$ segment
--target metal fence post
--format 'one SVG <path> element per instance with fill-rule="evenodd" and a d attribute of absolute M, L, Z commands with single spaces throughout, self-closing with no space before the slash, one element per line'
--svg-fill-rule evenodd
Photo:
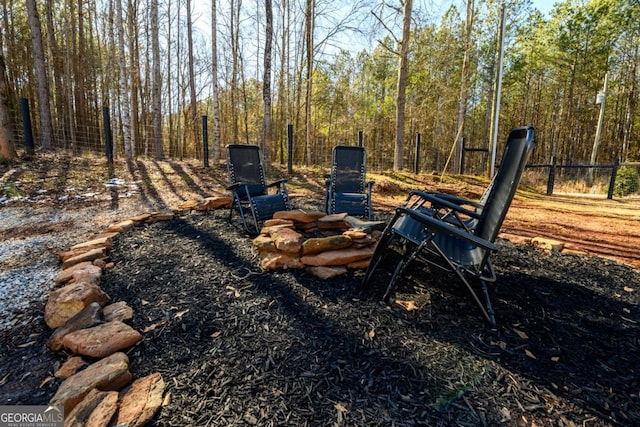
<path fill-rule="evenodd" d="M 104 106 L 103 109 L 103 116 L 105 140 L 105 150 L 108 164 L 113 164 L 113 144 L 112 133 L 110 123 L 110 116 L 108 107 Z"/>
<path fill-rule="evenodd" d="M 549 195 L 553 194 L 554 183 L 555 179 L 555 170 L 556 160 L 555 156 L 552 156 L 549 171 L 549 173 L 547 185 L 547 193 L 545 194 Z"/>
<path fill-rule="evenodd" d="M 418 174 L 420 170 L 420 162 L 421 140 L 421 134 L 417 132 L 416 137 L 415 157 L 414 164 L 414 174 Z"/>
<path fill-rule="evenodd" d="M 208 134 L 208 125 L 207 121 L 208 117 L 205 115 L 203 115 L 202 118 L 203 141 L 203 147 L 204 167 L 207 168 L 209 167 L 209 157 Z"/>
<path fill-rule="evenodd" d="M 288 157 L 287 161 L 288 175 L 292 175 L 292 168 L 293 146 L 293 125 L 288 123 L 287 127 L 287 131 L 288 151 Z"/>
<path fill-rule="evenodd" d="M 608 199 L 612 199 L 613 197 L 614 190 L 617 173 L 619 166 L 619 160 L 616 158 L 612 167 L 611 175 L 607 197 Z"/>
<path fill-rule="evenodd" d="M 26 153 L 30 155 L 35 153 L 35 149 L 32 128 L 28 99 L 24 98 L 20 98 L 20 105 L 23 122 L 24 133 L 25 143 L 25 147 Z"/>
<path fill-rule="evenodd" d="M 360 130 L 358 132 L 358 147 L 363 147 L 363 132 L 364 131 Z"/>

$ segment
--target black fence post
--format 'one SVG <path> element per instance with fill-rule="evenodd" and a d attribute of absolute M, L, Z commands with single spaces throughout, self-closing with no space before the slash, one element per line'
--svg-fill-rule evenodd
<path fill-rule="evenodd" d="M 202 116 L 203 144 L 203 155 L 204 167 L 207 168 L 209 167 L 209 157 L 208 134 L 208 117 L 205 115 Z"/>
<path fill-rule="evenodd" d="M 462 141 L 462 150 L 460 160 L 460 174 L 463 175 L 464 175 L 464 167 L 466 151 L 466 140 L 463 136 Z"/>
<path fill-rule="evenodd" d="M 110 123 L 110 116 L 108 107 L 104 106 L 103 109 L 103 120 L 105 139 L 105 151 L 108 164 L 113 164 L 113 144 L 111 128 Z"/>
<path fill-rule="evenodd" d="M 414 164 L 414 174 L 418 174 L 420 170 L 420 162 L 421 140 L 421 134 L 417 132 L 416 137 L 415 157 Z"/>
<path fill-rule="evenodd" d="M 364 131 L 360 130 L 358 132 L 358 147 L 363 147 L 363 132 Z"/>
<path fill-rule="evenodd" d="M 612 167 L 611 175 L 607 197 L 609 199 L 613 199 L 613 196 L 615 184 L 617 173 L 619 166 L 619 160 L 616 158 Z"/>
<path fill-rule="evenodd" d="M 287 131 L 288 153 L 288 159 L 287 161 L 288 175 L 292 175 L 292 168 L 293 146 L 293 125 L 288 123 L 287 127 Z"/>
<path fill-rule="evenodd" d="M 35 150 L 30 113 L 28 99 L 22 97 L 20 100 L 21 116 L 22 114 L 24 133 L 25 143 L 25 147 L 26 153 L 30 155 L 34 154 Z"/>
<path fill-rule="evenodd" d="M 555 156 L 552 156 L 549 171 L 549 173 L 547 185 L 547 195 L 552 195 L 553 193 L 555 178 L 555 172 L 556 160 Z"/>

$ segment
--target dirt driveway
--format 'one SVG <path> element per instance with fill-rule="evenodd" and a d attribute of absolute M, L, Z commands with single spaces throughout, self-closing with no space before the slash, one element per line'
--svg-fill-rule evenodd
<path fill-rule="evenodd" d="M 526 195 L 516 198 L 509 211 L 502 230 L 503 232 L 530 237 L 540 236 L 565 242 L 569 248 L 615 259 L 640 268 L 640 200 L 621 200 L 562 195 Z"/>

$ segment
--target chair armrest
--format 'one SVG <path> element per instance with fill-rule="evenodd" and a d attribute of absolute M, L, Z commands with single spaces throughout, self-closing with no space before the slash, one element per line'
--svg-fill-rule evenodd
<path fill-rule="evenodd" d="M 467 209 L 459 205 L 439 196 L 437 193 L 430 193 L 414 190 L 410 192 L 410 196 L 413 195 L 417 196 L 425 200 L 430 202 L 432 205 L 436 205 L 450 209 L 458 213 L 461 213 L 472 218 L 480 219 L 480 215 L 478 212 Z M 478 207 L 482 207 L 480 204 Z"/>
<path fill-rule="evenodd" d="M 494 252 L 498 250 L 497 245 L 487 240 L 478 237 L 464 230 L 432 217 L 421 213 L 415 210 L 403 207 L 398 207 L 396 210 L 396 215 L 400 214 L 404 214 L 408 215 L 414 219 L 423 223 L 428 230 L 448 234 L 467 241 L 480 248 Z"/>
<path fill-rule="evenodd" d="M 246 183 L 242 182 L 237 182 L 233 184 L 226 187 L 224 188 L 229 191 L 234 191 L 239 188 L 246 185 Z"/>
<path fill-rule="evenodd" d="M 477 209 L 481 209 L 485 206 L 475 201 L 456 196 L 444 193 L 429 193 L 434 195 L 439 198 L 446 200 L 461 206 L 468 205 L 472 206 Z"/>
<path fill-rule="evenodd" d="M 271 183 L 267 185 L 267 187 L 271 187 L 278 186 L 278 187 L 282 184 L 286 183 L 289 180 L 285 178 L 282 179 L 278 180 Z"/>

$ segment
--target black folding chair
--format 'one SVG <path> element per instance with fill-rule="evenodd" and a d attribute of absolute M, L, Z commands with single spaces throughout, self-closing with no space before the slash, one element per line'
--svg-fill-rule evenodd
<path fill-rule="evenodd" d="M 335 146 L 332 151 L 332 161 L 330 178 L 326 180 L 326 186 L 325 209 L 328 214 L 341 213 L 347 213 L 354 216 L 362 216 L 371 221 L 371 192 L 374 181 L 366 181 L 366 152 L 363 147 L 353 146 Z"/>
<path fill-rule="evenodd" d="M 228 176 L 230 184 L 226 189 L 232 192 L 232 204 L 229 216 L 230 222 L 234 211 L 238 210 L 245 230 L 249 233 L 259 233 L 259 222 L 272 218 L 275 212 L 292 209 L 286 186 L 286 179 L 281 179 L 267 185 L 260 149 L 257 145 L 230 144 L 226 146 Z M 249 214 L 253 222 L 253 230 L 250 230 L 247 218 Z M 268 190 L 275 186 L 275 194 L 269 194 Z"/>
<path fill-rule="evenodd" d="M 400 250 L 401 258 L 395 267 L 383 298 L 388 301 L 398 280 L 414 260 L 419 259 L 430 265 L 448 272 L 455 272 L 465 285 L 484 316 L 491 325 L 496 326 L 495 317 L 485 282 L 493 282 L 497 279 L 489 256 L 499 248 L 494 243 L 515 193 L 528 158 L 534 147 L 534 127 L 514 128 L 510 133 L 500 167 L 483 198 L 485 202 L 468 205 L 465 200 L 427 192 L 413 191 L 405 203 L 397 209 L 379 241 L 363 281 L 365 287 L 370 285 L 375 271 L 392 244 Z M 470 279 L 479 279 L 484 297 L 483 304 L 471 283 Z"/>

